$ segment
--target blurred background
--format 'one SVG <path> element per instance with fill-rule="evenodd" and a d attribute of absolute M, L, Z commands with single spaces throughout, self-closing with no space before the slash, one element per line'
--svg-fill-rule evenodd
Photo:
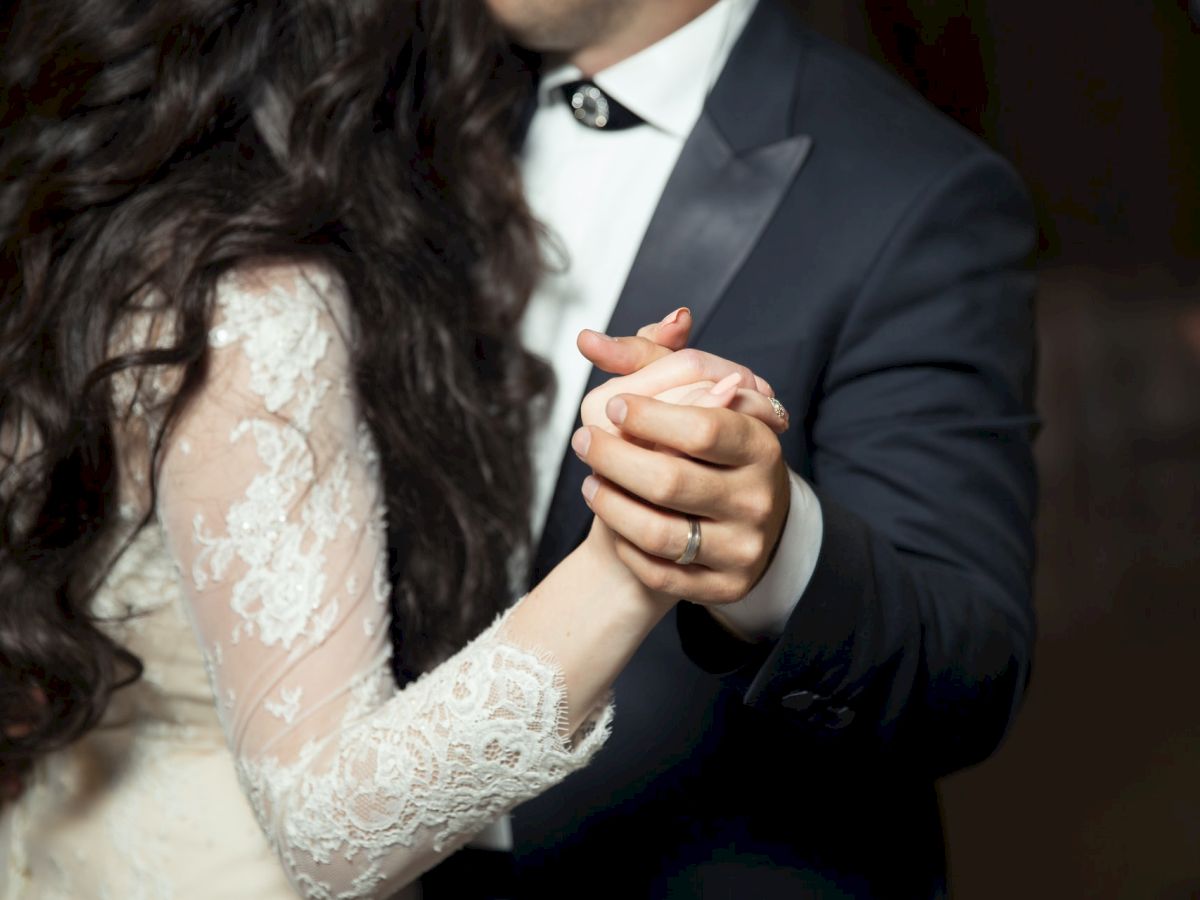
<path fill-rule="evenodd" d="M 878 60 L 1013 161 L 1034 194 L 1040 217 L 1040 409 L 1045 422 L 1037 447 L 1043 487 L 1037 591 L 1040 633 L 1030 691 L 1012 734 L 993 759 L 942 784 L 954 895 L 957 900 L 1004 898 L 1125 898 L 1175 900 L 1200 898 L 1200 502 L 1200 0 L 1041 0 L 867 0 L 855 4 L 812 0 L 801 7 L 815 27 Z"/>

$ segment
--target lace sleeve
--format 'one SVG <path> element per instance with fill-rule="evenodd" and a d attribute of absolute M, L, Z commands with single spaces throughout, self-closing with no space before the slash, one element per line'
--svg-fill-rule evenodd
<path fill-rule="evenodd" d="M 503 617 L 466 648 L 398 693 L 390 677 L 384 520 L 374 444 L 357 412 L 348 369 L 343 309 L 338 288 L 321 273 L 276 268 L 252 284 L 228 279 L 219 292 L 217 318 L 210 335 L 211 376 L 172 434 L 164 454 L 158 515 L 186 584 L 191 617 L 209 667 L 214 695 L 241 780 L 261 824 L 296 887 L 308 898 L 384 896 L 410 882 L 501 814 L 585 764 L 605 737 L 610 708 L 600 712 L 571 742 L 562 736 L 566 700 L 561 673 L 549 658 L 506 641 Z"/>

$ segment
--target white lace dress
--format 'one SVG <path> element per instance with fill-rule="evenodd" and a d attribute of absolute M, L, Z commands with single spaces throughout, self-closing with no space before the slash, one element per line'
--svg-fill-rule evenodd
<path fill-rule="evenodd" d="M 0 813 L 0 851 L 6 856 L 0 896 L 8 898 L 177 898 L 390 897 L 506 811 L 586 764 L 607 734 L 611 708 L 600 709 L 570 742 L 560 734 L 566 705 L 561 673 L 545 655 L 506 641 L 503 617 L 462 651 L 404 690 L 396 691 L 389 674 L 385 531 L 376 455 L 358 412 L 348 373 L 344 303 L 336 284 L 318 272 L 276 268 L 251 284 L 228 276 L 219 288 L 210 379 L 167 445 L 156 518 L 119 556 L 95 602 L 102 615 L 136 614 L 109 630 L 146 664 L 143 680 L 117 694 L 101 726 L 80 742 L 41 761 L 20 801 Z"/>

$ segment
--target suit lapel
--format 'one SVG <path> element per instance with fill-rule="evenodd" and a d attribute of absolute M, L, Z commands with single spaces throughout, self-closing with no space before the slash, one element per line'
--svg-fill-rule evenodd
<path fill-rule="evenodd" d="M 653 216 L 607 331 L 615 335 L 627 335 L 680 305 L 689 306 L 693 316 L 693 339 L 697 336 L 750 253 L 800 167 L 811 145 L 810 137 L 801 134 L 737 156 L 725 140 L 710 114 L 704 113 L 692 133 Z M 589 389 L 602 382 L 605 375 L 594 370 L 588 384 Z"/>
<path fill-rule="evenodd" d="M 607 330 L 612 335 L 630 334 L 682 304 L 693 313 L 693 343 L 750 254 L 806 158 L 812 142 L 808 136 L 792 133 L 790 114 L 798 74 L 795 38 L 785 33 L 792 22 L 776 0 L 761 0 L 683 149 L 649 225 Z M 588 468 L 567 449 L 534 563 L 533 584 L 541 580 L 581 539 L 591 515 L 578 492 Z M 586 388 L 592 390 L 608 376 L 593 369 Z"/>

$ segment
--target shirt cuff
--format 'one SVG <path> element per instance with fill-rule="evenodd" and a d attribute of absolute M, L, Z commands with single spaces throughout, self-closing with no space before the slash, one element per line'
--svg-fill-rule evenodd
<path fill-rule="evenodd" d="M 823 518 L 820 504 L 811 488 L 800 476 L 789 470 L 790 502 L 788 516 L 773 559 L 759 581 L 744 598 L 734 603 L 705 607 L 726 629 L 741 639 L 752 642 L 778 638 L 791 614 L 808 585 L 814 571 L 822 542 Z"/>

